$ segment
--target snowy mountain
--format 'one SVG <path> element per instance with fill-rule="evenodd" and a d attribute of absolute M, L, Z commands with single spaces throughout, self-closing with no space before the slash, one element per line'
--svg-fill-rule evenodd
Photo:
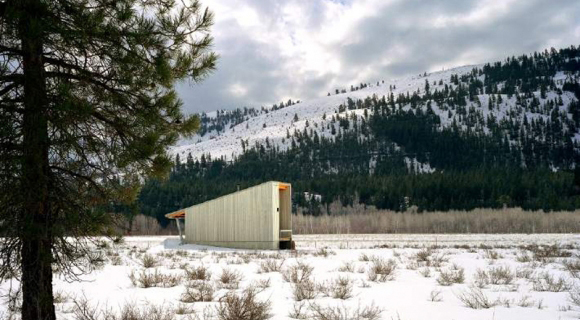
<path fill-rule="evenodd" d="M 330 213 L 330 206 L 340 201 L 342 213 L 354 210 L 355 204 L 399 211 L 415 206 L 420 210 L 462 210 L 516 206 L 532 210 L 571 210 L 580 207 L 580 105 L 580 48 L 572 47 L 515 57 L 499 62 L 468 66 L 395 80 L 376 81 L 333 91 L 322 97 L 306 101 L 281 103 L 268 108 L 246 108 L 201 115 L 202 126 L 198 136 L 171 149 L 175 157 L 175 165 L 167 182 L 149 180 L 141 192 L 141 210 L 155 216 L 235 191 L 236 186 L 246 187 L 270 180 L 291 181 L 294 192 L 293 203 L 312 214 Z M 320 201 L 309 200 L 307 193 L 320 195 Z"/>
<path fill-rule="evenodd" d="M 276 110 L 265 112 L 266 109 L 258 110 L 259 114 L 252 116 L 248 116 L 246 120 L 238 124 L 227 123 L 223 131 L 211 130 L 202 136 L 197 135 L 187 141 L 183 141 L 180 145 L 172 149 L 172 153 L 181 155 L 184 162 L 186 154 L 191 153 L 194 158 L 198 158 L 203 154 L 209 154 L 214 158 L 222 157 L 229 160 L 243 152 L 241 140 L 246 140 L 252 147 L 256 142 L 263 143 L 268 138 L 270 142 L 286 150 L 290 145 L 290 139 L 285 139 L 288 131 L 303 131 L 307 125 L 321 136 L 332 137 L 330 130 L 321 130 L 330 123 L 332 115 L 347 117 L 353 112 L 359 115 L 364 115 L 364 109 L 338 111 L 341 105 L 346 105 L 349 98 L 355 101 L 364 99 L 374 95 L 380 97 L 384 96 L 404 94 L 424 90 L 425 80 L 431 83 L 443 81 L 444 84 L 450 84 L 450 76 L 456 74 L 462 75 L 470 73 L 475 66 L 465 66 L 422 76 L 414 76 L 397 80 L 386 80 L 376 84 L 370 84 L 365 88 L 350 92 L 335 94 L 301 102 Z M 209 117 L 213 118 L 217 117 L 216 112 L 212 112 Z M 293 121 L 296 114 L 299 121 Z M 333 124 L 338 130 L 338 123 Z M 443 111 L 436 110 L 443 115 Z M 451 122 L 447 120 L 445 126 Z M 326 115 L 326 119 L 322 118 Z"/>
<path fill-rule="evenodd" d="M 243 153 L 245 148 L 267 143 L 282 150 L 288 149 L 291 145 L 291 136 L 304 130 L 331 139 L 340 128 L 340 123 L 336 120 L 342 118 L 352 118 L 355 113 L 359 122 L 366 114 L 373 113 L 372 107 L 365 107 L 364 100 L 369 98 L 386 99 L 415 95 L 425 100 L 427 82 L 430 93 L 456 89 L 462 85 L 468 86 L 474 79 L 482 84 L 486 83 L 486 74 L 482 70 L 493 65 L 472 65 L 416 76 L 361 85 L 352 91 L 341 93 L 337 90 L 330 95 L 289 105 L 275 110 L 266 108 L 258 109 L 213 112 L 211 116 L 202 115 L 204 128 L 203 135 L 197 135 L 188 141 L 184 141 L 170 151 L 174 154 L 179 154 L 182 162 L 190 152 L 194 160 L 204 154 L 216 158 L 231 160 Z M 539 87 L 524 97 L 518 95 L 502 93 L 505 82 L 495 83 L 492 93 L 480 88 L 469 100 L 464 108 L 450 108 L 446 102 L 430 100 L 429 107 L 440 119 L 439 129 L 447 128 L 454 123 L 464 130 L 480 130 L 487 134 L 491 131 L 486 121 L 493 117 L 495 124 L 505 121 L 550 123 L 554 109 L 546 110 L 545 105 L 549 102 L 555 102 L 557 114 L 565 119 L 573 120 L 573 115 L 570 111 L 570 104 L 579 100 L 572 91 L 562 91 L 564 83 L 576 83 L 580 73 L 566 70 L 557 70 L 550 79 L 554 86 L 545 88 Z M 415 159 L 406 159 L 409 166 L 415 166 L 418 171 L 433 171 L 428 164 L 416 163 Z M 580 135 L 577 129 L 564 124 L 562 130 L 573 130 L 573 142 L 579 142 Z M 539 108 L 522 107 L 522 98 L 529 104 L 531 100 L 539 102 Z M 399 108 L 406 111 L 417 108 L 411 103 L 406 103 Z M 228 116 L 236 112 L 242 116 L 235 121 Z M 218 129 L 209 126 L 221 120 L 222 124 Z M 420 102 L 418 107 L 426 111 L 428 105 Z M 479 119 L 475 122 L 466 120 L 466 116 Z M 508 64 L 517 59 L 507 60 L 504 65 Z M 573 57 L 571 61 L 578 61 L 578 57 Z"/>

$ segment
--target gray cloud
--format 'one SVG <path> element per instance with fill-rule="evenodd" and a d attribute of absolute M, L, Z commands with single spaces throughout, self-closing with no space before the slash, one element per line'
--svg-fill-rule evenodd
<path fill-rule="evenodd" d="M 530 53 L 552 47 L 563 47 L 580 44 L 580 2 L 576 0 L 453 0 L 445 1 L 391 0 L 332 1 L 328 0 L 294 1 L 213 0 L 207 4 L 216 13 L 216 23 L 213 29 L 216 51 L 221 55 L 217 70 L 201 84 L 184 83 L 177 86 L 187 112 L 198 112 L 249 106 L 269 105 L 289 99 L 305 99 L 322 96 L 338 87 L 348 87 L 352 84 L 405 76 L 457 66 L 501 60 L 507 56 Z"/>

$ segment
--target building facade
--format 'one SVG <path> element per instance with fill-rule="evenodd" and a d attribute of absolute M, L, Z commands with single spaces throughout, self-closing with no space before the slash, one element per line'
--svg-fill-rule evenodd
<path fill-rule="evenodd" d="M 167 217 L 178 216 L 184 217 L 185 221 L 184 236 L 183 242 L 188 243 L 235 248 L 260 249 L 289 249 L 292 245 L 291 184 L 281 182 L 271 181 L 186 208 L 167 215 Z"/>

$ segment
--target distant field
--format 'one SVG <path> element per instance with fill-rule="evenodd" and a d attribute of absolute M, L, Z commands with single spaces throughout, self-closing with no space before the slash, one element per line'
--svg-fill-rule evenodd
<path fill-rule="evenodd" d="M 418 248 L 436 246 L 444 248 L 451 248 L 461 246 L 470 246 L 483 247 L 487 246 L 496 247 L 513 247 L 524 246 L 532 244 L 545 245 L 580 245 L 580 234 L 342 234 L 338 235 L 332 234 L 316 235 L 294 235 L 293 238 L 295 240 L 297 248 L 301 249 L 326 247 L 331 248 L 339 248 L 346 249 L 382 247 L 397 248 Z"/>
<path fill-rule="evenodd" d="M 368 208 L 364 210 L 358 207 L 349 209 L 351 213 L 315 216 L 299 214 L 293 216 L 293 228 L 294 234 L 392 234 L 416 233 L 421 234 L 441 234 L 445 233 L 456 234 L 464 234 L 485 233 L 489 234 L 508 233 L 530 234 L 547 233 L 580 233 L 580 210 L 572 211 L 549 212 L 537 211 L 526 211 L 519 208 L 493 209 L 476 209 L 468 211 L 422 212 L 398 212 Z M 339 208 L 335 208 L 335 212 L 341 212 Z"/>
<path fill-rule="evenodd" d="M 223 316 L 237 308 L 256 311 L 264 310 L 271 314 L 270 319 L 399 319 L 403 320 L 420 319 L 448 320 L 457 319 L 513 319 L 518 320 L 577 319 L 580 315 L 580 236 L 576 234 L 488 235 L 445 235 L 376 234 L 372 235 L 295 235 L 298 251 L 254 251 L 179 244 L 176 236 L 126 237 L 124 243 L 116 244 L 106 239 L 100 240 L 95 247 L 94 271 L 83 277 L 83 282 L 66 282 L 58 272 L 55 281 L 57 319 L 164 319 L 233 319 Z M 7 320 L 11 310 L 16 311 L 21 300 L 0 304 L 0 316 Z M 5 300 L 10 290 L 17 287 L 17 279 L 0 284 L 0 293 Z"/>
<path fill-rule="evenodd" d="M 335 214 L 315 216 L 300 213 L 292 215 L 292 228 L 294 234 L 403 234 L 473 234 L 477 233 L 496 234 L 512 234 L 580 233 L 580 210 L 555 212 L 525 211 L 519 208 L 495 209 L 476 209 L 469 211 L 426 212 L 418 213 L 413 211 L 405 212 L 397 212 L 385 210 L 377 210 L 371 207 L 364 209 L 362 205 L 356 205 L 351 208 L 343 208 L 337 204 L 330 206 Z M 163 228 L 155 218 L 140 214 L 135 217 L 132 224 L 131 235 L 164 235 L 177 234 L 177 228 L 173 222 Z M 121 232 L 128 232 L 124 228 Z"/>

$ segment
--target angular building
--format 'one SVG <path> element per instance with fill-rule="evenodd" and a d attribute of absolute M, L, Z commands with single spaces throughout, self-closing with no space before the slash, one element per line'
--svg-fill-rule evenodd
<path fill-rule="evenodd" d="M 271 181 L 249 188 L 171 213 L 166 215 L 167 218 L 175 219 L 179 228 L 182 242 L 186 243 L 235 248 L 260 249 L 292 249 L 292 223 L 291 184 Z M 184 235 L 182 234 L 179 219 L 185 219 Z"/>

